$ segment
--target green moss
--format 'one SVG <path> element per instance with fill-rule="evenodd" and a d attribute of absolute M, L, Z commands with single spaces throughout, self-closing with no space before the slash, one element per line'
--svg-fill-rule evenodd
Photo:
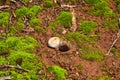
<path fill-rule="evenodd" d="M 37 42 L 34 38 L 30 37 L 8 37 L 5 42 L 6 46 L 11 49 L 13 50 L 26 51 L 30 52 L 34 50 L 36 45 L 37 45 Z"/>
<path fill-rule="evenodd" d="M 111 51 L 116 58 L 119 57 L 119 53 L 117 49 L 113 47 L 111 50 Z"/>
<path fill-rule="evenodd" d="M 71 26 L 72 22 L 72 14 L 69 12 L 62 11 L 57 18 L 59 23 L 63 26 L 66 27 L 66 28 Z"/>
<path fill-rule="evenodd" d="M 0 14 L 0 26 L 6 27 L 8 25 L 10 14 L 9 12 L 3 12 L 1 13 Z"/>
<path fill-rule="evenodd" d="M 24 22 L 20 19 L 15 23 L 15 29 L 18 31 L 22 31 L 22 30 L 25 26 Z"/>
<path fill-rule="evenodd" d="M 0 65 L 7 64 L 7 61 L 4 57 L 0 56 Z"/>
<path fill-rule="evenodd" d="M 94 31 L 97 25 L 97 23 L 92 21 L 85 21 L 81 22 L 81 25 L 79 27 L 79 29 L 85 33 L 89 33 Z"/>
<path fill-rule="evenodd" d="M 43 28 L 39 26 L 36 26 L 34 27 L 35 31 L 40 32 L 42 32 L 43 34 L 44 30 Z"/>
<path fill-rule="evenodd" d="M 91 4 L 95 4 L 101 2 L 101 0 L 85 0 L 86 3 Z"/>
<path fill-rule="evenodd" d="M 62 80 L 66 79 L 67 71 L 64 69 L 58 66 L 50 66 L 49 68 L 48 66 L 48 71 L 52 72 L 55 76 L 55 80 Z"/>
<path fill-rule="evenodd" d="M 50 0 L 45 0 L 45 7 L 49 8 L 53 6 L 53 2 Z"/>
<path fill-rule="evenodd" d="M 30 12 L 30 10 L 26 7 L 22 7 L 18 9 L 15 11 L 16 16 L 19 18 L 23 18 L 24 16 L 29 14 Z"/>
<path fill-rule="evenodd" d="M 8 37 L 6 40 L 0 41 L 0 53 L 7 52 L 12 51 L 10 50 L 20 51 L 33 52 L 36 46 L 37 46 L 37 42 L 34 38 L 30 37 Z"/>
<path fill-rule="evenodd" d="M 96 60 L 100 61 L 104 59 L 103 58 L 101 51 L 97 50 L 87 47 L 82 47 L 82 56 L 84 59 L 91 60 Z"/>
<path fill-rule="evenodd" d="M 112 79 L 108 76 L 103 76 L 101 77 L 100 77 L 96 80 L 110 80 Z"/>
<path fill-rule="evenodd" d="M 9 36 L 14 36 L 14 35 L 17 31 L 14 26 L 10 26 L 9 29 L 8 37 Z"/>
<path fill-rule="evenodd" d="M 37 57 L 33 54 L 21 51 L 12 51 L 11 53 L 7 58 L 7 59 L 9 62 L 9 64 L 16 65 L 20 63 L 17 63 L 18 58 L 19 59 L 22 59 L 21 65 L 20 66 L 26 69 L 32 70 L 31 69 L 35 70 L 41 68 L 41 64 L 39 64 L 39 59 L 37 59 Z"/>
<path fill-rule="evenodd" d="M 34 16 L 36 16 L 41 9 L 42 11 L 42 8 L 36 5 L 32 6 L 29 10 L 31 11 L 31 15 Z"/>
<path fill-rule="evenodd" d="M 37 41 L 34 38 L 30 37 L 9 37 L 5 40 L 0 41 L 0 51 L 6 50 L 4 51 L 9 51 L 9 53 L 10 53 L 8 57 L 4 58 L 1 55 L 0 58 L 0 64 L 7 64 L 15 66 L 19 65 L 20 66 L 25 69 L 29 70 L 29 72 L 28 72 L 21 71 L 21 74 L 19 69 L 12 68 L 9 68 L 5 71 L 4 72 L 2 71 L 0 72 L 0 76 L 11 76 L 12 78 L 12 80 L 40 80 L 40 79 L 37 75 L 37 71 L 41 69 L 42 67 L 42 65 L 40 59 L 34 54 L 32 54 L 33 50 L 34 50 L 36 45 L 37 45 Z"/>
<path fill-rule="evenodd" d="M 29 20 L 30 25 L 34 27 L 35 26 L 39 26 L 41 22 L 40 21 L 38 18 L 31 18 L 30 22 Z"/>
<path fill-rule="evenodd" d="M 34 18 L 37 14 L 42 8 L 38 7 L 40 6 L 35 5 L 30 8 L 24 7 L 22 7 L 20 8 L 15 11 L 16 16 L 19 18 L 23 18 L 25 16 L 31 16 L 29 17 Z"/>
<path fill-rule="evenodd" d="M 55 22 L 51 22 L 48 27 L 49 28 L 53 30 L 54 31 L 58 30 L 57 29 L 57 23 Z"/>
<path fill-rule="evenodd" d="M 78 32 L 70 32 L 65 36 L 66 38 L 66 39 L 71 41 L 71 42 L 75 41 L 76 42 L 78 46 L 80 46 L 84 45 L 88 43 L 94 43 L 94 39 L 93 39 L 89 36 L 82 34 Z"/>
<path fill-rule="evenodd" d="M 118 13 L 120 13 L 120 5 L 119 3 L 117 7 Z"/>
<path fill-rule="evenodd" d="M 104 19 L 103 26 L 103 27 L 107 28 L 111 30 L 118 30 L 119 26 L 118 28 L 118 17 L 117 16 L 112 18 L 107 19 L 109 18 Z"/>
<path fill-rule="evenodd" d="M 30 1 L 28 0 L 22 0 L 26 3 L 28 3 Z"/>
<path fill-rule="evenodd" d="M 93 4 L 91 4 L 95 7 L 88 10 L 89 15 L 90 14 L 97 15 L 102 15 L 106 17 L 114 16 L 115 14 L 112 9 L 110 9 L 108 2 L 109 1 L 104 1 L 100 0 L 102 1 L 98 1 Z M 92 3 L 92 0 L 91 1 Z M 95 0 L 95 1 L 96 1 L 97 0 Z"/>

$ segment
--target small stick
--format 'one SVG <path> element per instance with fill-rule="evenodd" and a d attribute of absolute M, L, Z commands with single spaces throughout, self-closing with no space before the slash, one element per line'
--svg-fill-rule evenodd
<path fill-rule="evenodd" d="M 5 6 L 0 6 L 0 9 L 9 8 L 11 6 L 7 5 L 3 5 Z"/>
<path fill-rule="evenodd" d="M 75 32 L 77 28 L 76 19 L 75 11 L 74 8 L 69 8 L 71 9 L 72 17 L 72 22 L 71 31 Z"/>
<path fill-rule="evenodd" d="M 0 80 L 9 80 L 13 79 L 9 76 L 2 76 L 4 77 L 0 77 Z"/>
<path fill-rule="evenodd" d="M 115 44 L 118 40 L 120 36 L 120 19 L 119 17 L 118 22 L 119 31 L 118 31 L 116 39 L 115 39 L 109 49 L 107 54 L 105 55 L 110 55 L 111 50 Z"/>
<path fill-rule="evenodd" d="M 19 66 L 7 65 L 0 65 L 0 68 L 14 68 L 25 71 L 25 72 L 29 72 L 29 70 L 22 68 Z"/>

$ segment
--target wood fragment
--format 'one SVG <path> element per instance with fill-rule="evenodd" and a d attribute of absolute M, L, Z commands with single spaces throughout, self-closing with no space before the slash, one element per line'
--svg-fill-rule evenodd
<path fill-rule="evenodd" d="M 61 4 L 62 9 L 63 8 L 65 7 L 72 8 L 77 6 L 75 5 L 71 5 Z"/>
<path fill-rule="evenodd" d="M 72 15 L 72 25 L 70 29 L 71 31 L 75 32 L 77 28 L 77 26 L 76 17 L 74 8 L 70 8 Z"/>
<path fill-rule="evenodd" d="M 116 38 L 113 42 L 108 51 L 106 55 L 110 55 L 111 50 L 115 44 L 118 40 L 120 36 L 120 29 L 117 34 Z"/>
<path fill-rule="evenodd" d="M 13 79 L 9 76 L 2 76 L 4 77 L 0 77 L 0 80 L 9 80 Z"/>
<path fill-rule="evenodd" d="M 3 5 L 5 6 L 0 6 L 0 9 L 3 9 L 11 7 L 8 5 Z"/>
<path fill-rule="evenodd" d="M 0 69 L 5 68 L 13 68 L 25 71 L 25 72 L 29 72 L 29 70 L 22 68 L 19 66 L 7 65 L 0 65 Z"/>

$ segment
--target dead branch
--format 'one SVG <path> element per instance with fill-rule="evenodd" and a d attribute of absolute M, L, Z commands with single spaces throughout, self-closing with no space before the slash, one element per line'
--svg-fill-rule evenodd
<path fill-rule="evenodd" d="M 108 51 L 106 55 L 110 55 L 111 50 L 115 44 L 118 40 L 120 36 L 120 29 L 117 34 L 116 38 L 113 42 Z"/>
<path fill-rule="evenodd" d="M 0 80 L 9 80 L 13 79 L 9 76 L 3 76 L 5 77 L 0 77 Z"/>
<path fill-rule="evenodd" d="M 5 6 L 0 6 L 0 9 L 3 9 L 11 7 L 8 5 L 3 5 Z"/>
<path fill-rule="evenodd" d="M 19 66 L 7 65 L 0 65 L 0 68 L 13 68 L 25 71 L 25 72 L 29 72 L 29 70 L 22 68 Z"/>

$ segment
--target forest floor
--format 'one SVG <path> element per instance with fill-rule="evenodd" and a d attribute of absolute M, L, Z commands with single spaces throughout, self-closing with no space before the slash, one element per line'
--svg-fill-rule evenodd
<path fill-rule="evenodd" d="M 60 12 L 65 10 L 65 8 L 62 8 L 59 4 L 55 3 L 57 6 L 53 6 L 49 8 L 46 8 L 46 7 L 41 11 L 38 13 L 37 18 L 41 20 L 41 24 L 40 27 L 42 27 L 43 31 L 44 32 L 38 32 L 34 30 L 33 32 L 16 32 L 15 36 L 31 36 L 35 38 L 39 43 L 41 45 L 35 52 L 35 53 L 41 60 L 43 64 L 43 71 L 45 74 L 47 78 L 47 80 L 53 80 L 53 76 L 49 73 L 46 71 L 46 67 L 49 66 L 56 65 L 61 67 L 67 70 L 68 72 L 67 79 L 74 80 L 94 80 L 98 77 L 106 77 L 110 76 L 111 78 L 111 80 L 116 80 L 120 79 L 120 62 L 119 64 L 120 58 L 120 54 L 119 56 L 120 50 L 120 37 L 117 41 L 113 47 L 114 47 L 117 52 L 116 54 L 118 55 L 117 58 L 111 50 L 110 55 L 106 55 L 109 49 L 116 37 L 117 33 L 119 29 L 108 29 L 109 25 L 106 27 L 103 26 L 105 20 L 110 20 L 114 19 L 110 17 L 106 18 L 105 17 L 101 15 L 97 16 L 89 14 L 88 13 L 87 11 L 92 7 L 91 5 L 87 4 L 82 0 L 78 1 L 78 2 L 73 4 L 77 6 L 74 8 L 77 22 L 77 26 L 79 26 L 81 21 L 87 20 L 97 22 L 97 26 L 94 32 L 95 36 L 97 33 L 97 39 L 95 43 L 96 44 L 86 44 L 84 45 L 89 46 L 95 49 L 96 50 L 100 50 L 102 53 L 104 58 L 102 61 L 96 60 L 87 60 L 80 56 L 83 54 L 81 50 L 82 46 L 83 45 L 77 46 L 77 45 L 73 43 L 73 45 L 71 42 L 72 48 L 71 46 L 70 50 L 63 52 L 56 49 L 51 49 L 53 48 L 48 47 L 47 43 L 50 38 L 56 36 L 62 38 L 68 34 L 69 32 L 73 32 L 68 28 L 60 28 L 64 26 L 62 26 L 58 25 L 57 29 L 55 31 L 50 28 L 48 28 L 50 23 L 53 22 L 55 22 L 57 17 L 60 13 Z M 12 16 L 14 11 L 22 6 L 25 6 L 30 7 L 31 5 L 35 5 L 44 6 L 44 1 L 41 1 L 35 0 L 32 2 L 27 4 L 27 5 L 19 1 L 12 4 L 11 6 L 9 2 L 0 5 L 10 5 L 10 7 L 6 9 L 2 9 L 1 12 L 7 11 L 11 12 Z M 111 9 L 112 9 L 114 13 L 118 14 L 117 8 L 116 7 L 117 5 L 114 0 L 109 0 L 109 5 Z M 14 24 L 17 19 L 13 17 L 11 19 L 11 23 L 10 25 Z M 67 31 L 67 33 L 63 34 L 61 33 L 63 29 Z M 69 2 L 64 2 L 61 4 L 67 4 L 71 5 L 71 3 Z M 70 9 L 66 7 L 66 11 L 70 11 Z M 76 30 L 76 32 L 79 32 L 79 30 Z M 103 80 L 105 79 L 101 79 L 99 80 Z M 116 21 L 117 23 L 117 18 Z"/>

